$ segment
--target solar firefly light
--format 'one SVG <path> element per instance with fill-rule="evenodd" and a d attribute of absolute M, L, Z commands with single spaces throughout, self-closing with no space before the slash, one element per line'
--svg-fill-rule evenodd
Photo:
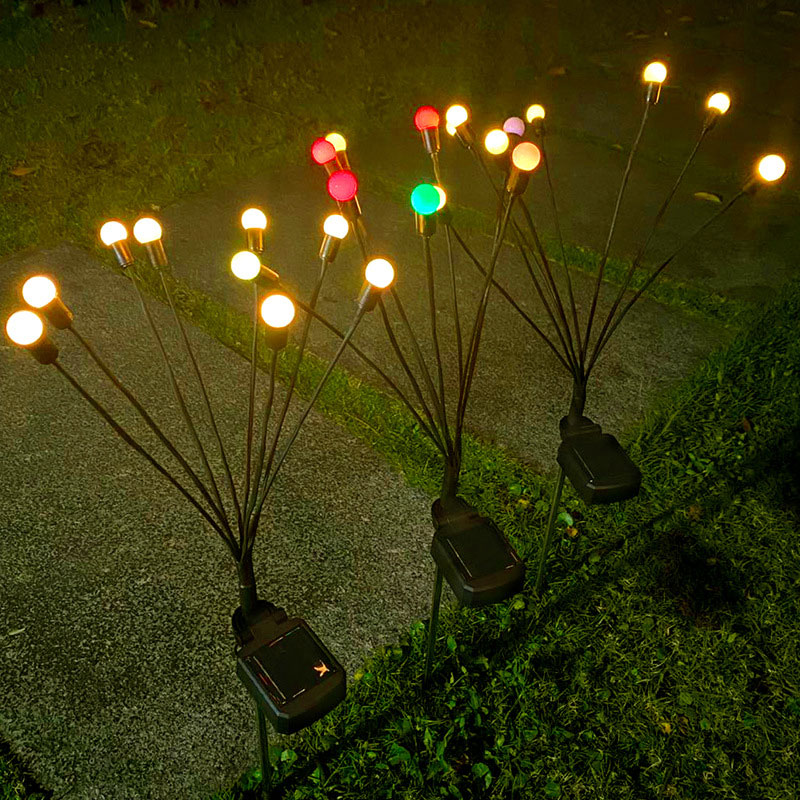
<path fill-rule="evenodd" d="M 250 207 L 245 210 L 241 216 L 241 223 L 246 235 L 247 249 L 259 254 L 263 252 L 264 246 L 264 233 L 267 227 L 268 222 L 265 214 L 260 208 Z"/>
<path fill-rule="evenodd" d="M 317 164 L 325 167 L 328 176 L 341 167 L 337 160 L 337 153 L 335 145 L 325 138 L 322 137 L 315 140 L 311 147 L 311 152 L 312 158 Z"/>
<path fill-rule="evenodd" d="M 128 242 L 127 227 L 117 219 L 102 225 L 101 240 L 112 250 L 136 289 L 195 453 L 184 453 L 75 326 L 73 313 L 60 298 L 56 282 L 44 275 L 33 275 L 23 283 L 21 295 L 30 309 L 15 311 L 6 322 L 6 336 L 42 364 L 52 365 L 126 443 L 153 466 L 192 506 L 221 539 L 235 561 L 238 579 L 239 605 L 233 615 L 238 674 L 256 700 L 263 758 L 266 754 L 266 719 L 282 734 L 299 730 L 324 715 L 345 697 L 345 670 L 303 620 L 287 617 L 284 611 L 258 597 L 253 567 L 253 548 L 266 502 L 280 470 L 326 382 L 362 319 L 391 282 L 384 267 L 368 269 L 369 290 L 360 303 L 348 331 L 342 334 L 314 309 L 326 271 L 333 259 L 332 246 L 322 247 L 320 276 L 308 304 L 292 298 L 276 272 L 262 265 L 257 253 L 247 249 L 233 256 L 230 267 L 237 279 L 253 284 L 254 322 L 244 480 L 235 481 L 201 370 L 173 298 L 172 278 L 167 279 L 168 260 L 163 246 L 161 224 L 149 217 L 136 221 L 133 237 L 146 248 L 151 264 L 158 269 L 162 288 L 171 309 L 203 401 L 203 410 L 220 456 L 222 476 L 212 471 L 208 450 L 186 400 L 188 386 L 179 384 L 173 363 L 144 292 L 143 280 Z M 118 422 L 114 415 L 59 360 L 59 349 L 48 336 L 45 319 L 56 329 L 68 330 L 155 436 L 170 460 L 166 461 Z M 291 430 L 284 428 L 312 317 L 321 322 L 343 341 Z M 273 414 L 278 357 L 285 347 L 299 307 L 306 314 L 288 388 L 278 413 Z M 260 346 L 266 346 L 270 363 L 268 391 L 256 423 L 255 370 Z M 325 235 L 339 241 L 346 234 L 347 220 L 326 220 Z M 263 764 L 267 781 L 268 761 Z"/>
<path fill-rule="evenodd" d="M 341 241 L 347 236 L 350 226 L 346 218 L 339 214 L 332 214 L 325 218 L 323 225 L 324 238 L 320 250 L 320 258 L 327 262 L 332 262 L 335 258 L 338 252 Z"/>
<path fill-rule="evenodd" d="M 509 137 L 511 144 L 515 145 L 520 142 L 525 133 L 525 122 L 519 117 L 513 116 L 508 118 L 507 118 L 503 124 L 502 129 Z"/>
<path fill-rule="evenodd" d="M 554 280 L 551 265 L 539 239 L 531 213 L 522 198 L 516 203 L 526 231 L 512 220 L 511 227 L 537 294 L 556 334 L 555 339 L 541 328 L 524 312 L 508 290 L 493 279 L 492 284 L 546 344 L 571 376 L 573 387 L 569 411 L 559 424 L 562 441 L 558 453 L 559 474 L 555 486 L 538 565 L 536 588 L 541 592 L 546 558 L 552 537 L 557 509 L 565 476 L 578 494 L 587 504 L 618 502 L 637 495 L 642 476 L 614 437 L 603 433 L 601 427 L 584 415 L 587 382 L 600 354 L 623 319 L 642 294 L 678 254 L 741 198 L 779 179 L 785 170 L 783 158 L 773 154 L 759 161 L 753 175 L 737 194 L 692 233 L 671 255 L 656 266 L 623 308 L 620 304 L 636 270 L 642 263 L 651 239 L 705 138 L 730 107 L 730 97 L 719 91 L 708 98 L 699 135 L 667 196 L 657 211 L 650 230 L 629 267 L 615 299 L 592 342 L 592 331 L 601 281 L 609 255 L 621 203 L 650 109 L 658 100 L 668 72 L 660 61 L 646 66 L 642 76 L 647 87 L 641 121 L 627 160 L 618 193 L 605 246 L 601 255 L 590 309 L 584 325 L 580 324 L 572 290 L 545 144 L 544 108 L 535 104 L 528 108 L 525 116 L 534 129 L 545 170 L 568 296 L 567 308 Z M 499 196 L 501 192 L 485 163 L 479 148 L 470 147 L 479 165 Z M 466 254 L 471 255 L 460 237 L 455 237 Z M 471 256 L 472 263 L 485 275 L 478 261 Z"/>
<path fill-rule="evenodd" d="M 465 147 L 469 148 L 475 143 L 475 134 L 469 122 L 469 111 L 464 105 L 458 104 L 449 106 L 445 113 L 446 130 L 449 135 L 453 136 Z"/>
<path fill-rule="evenodd" d="M 439 112 L 433 106 L 421 106 L 416 111 L 414 117 L 414 125 L 421 135 L 426 151 L 432 155 L 439 153 L 440 148 L 439 128 L 440 118 Z"/>

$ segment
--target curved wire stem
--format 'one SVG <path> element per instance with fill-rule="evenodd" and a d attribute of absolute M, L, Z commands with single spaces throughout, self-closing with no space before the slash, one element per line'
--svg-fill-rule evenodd
<path fill-rule="evenodd" d="M 608 328 L 611 324 L 615 313 L 629 285 L 635 271 L 640 265 L 659 224 L 682 181 L 686 172 L 693 161 L 706 135 L 710 129 L 709 124 L 704 124 L 700 135 L 678 175 L 676 180 L 657 212 L 648 235 L 636 254 L 627 271 L 625 278 L 607 315 L 603 326 L 601 330 L 591 356 L 590 363 L 594 363 L 599 352 L 599 348 Z"/>
<path fill-rule="evenodd" d="M 741 189 L 726 205 L 713 215 L 693 233 L 666 259 L 655 269 L 618 316 L 610 329 L 596 354 L 588 366 L 586 373 L 587 378 L 600 354 L 614 332 L 630 309 L 658 276 L 688 244 L 710 225 L 731 208 L 746 192 Z"/>
<path fill-rule="evenodd" d="M 545 125 L 542 119 L 539 134 L 539 142 L 545 167 L 546 176 L 556 232 L 562 258 L 562 265 L 567 285 L 568 295 L 578 349 L 579 361 L 583 363 L 585 357 L 572 284 L 565 251 L 554 188 L 551 175 L 549 159 L 545 144 Z"/>
<path fill-rule="evenodd" d="M 355 318 L 340 344 L 335 355 L 329 363 L 327 368 L 305 408 L 290 434 L 287 442 L 276 460 L 275 465 L 254 510 L 252 518 L 250 523 L 254 532 L 257 527 L 263 505 L 272 486 L 295 440 L 333 370 L 357 328 L 365 313 L 365 307 L 361 306 L 358 310 Z"/>
<path fill-rule="evenodd" d="M 512 217 L 512 229 L 522 258 L 532 282 L 544 309 L 552 324 L 563 349 L 563 360 L 569 363 L 568 368 L 571 374 L 575 375 L 576 371 L 563 333 L 537 279 L 527 254 L 529 247 L 523 236 L 522 231 Z M 491 174 L 479 151 L 475 147 L 469 148 L 476 158 L 484 174 L 497 195 L 501 198 L 501 190 L 497 187 Z M 552 289 L 544 274 L 544 268 L 535 257 L 535 253 L 531 249 L 531 254 L 551 295 L 551 299 L 556 300 L 552 295 Z"/>
<path fill-rule="evenodd" d="M 52 364 L 94 409 L 130 447 L 142 456 L 186 498 L 199 512 L 206 521 L 220 536 L 228 547 L 235 560 L 239 560 L 235 541 L 221 528 L 200 504 L 157 460 L 138 443 L 110 414 L 63 366 L 58 360 Z"/>
<path fill-rule="evenodd" d="M 455 266 L 451 235 L 452 227 L 450 223 L 446 223 L 445 228 L 451 288 L 454 318 L 454 322 L 457 350 L 458 372 L 458 380 L 460 385 L 463 379 L 464 366 L 463 361 L 463 345 L 456 285 Z"/>
<path fill-rule="evenodd" d="M 214 508 L 214 503 L 206 488 L 189 463 L 132 393 L 115 375 L 88 340 L 71 324 L 69 329 L 90 356 L 115 387 L 123 394 L 143 420 L 177 461 L 192 482 L 212 509 Z"/>
<path fill-rule="evenodd" d="M 438 396 L 418 342 L 395 287 L 391 286 L 389 290 L 394 301 L 412 345 L 412 349 L 422 374 L 423 380 L 430 395 L 433 407 L 438 417 L 440 429 L 443 433 L 447 428 L 446 420 L 442 411 L 442 404 Z M 445 440 L 449 450 L 450 450 L 449 440 Z"/>
<path fill-rule="evenodd" d="M 425 236 L 423 240 L 423 247 L 426 265 L 426 271 L 428 287 L 431 334 L 436 361 L 440 404 L 444 428 L 443 433 L 445 441 L 452 442 L 448 426 L 444 374 L 438 334 L 436 302 L 435 297 L 435 286 L 433 266 L 429 237 Z"/>
<path fill-rule="evenodd" d="M 257 477 L 254 490 L 245 515 L 247 536 L 252 528 L 250 522 L 261 488 L 261 483 L 267 479 L 274 460 L 278 445 L 280 436 L 293 395 L 307 341 L 312 319 L 311 315 L 307 314 L 303 326 L 300 342 L 284 400 L 274 433 L 266 465 Z M 308 305 L 311 310 L 315 309 L 327 271 L 328 262 L 321 258 L 320 271 L 312 292 Z"/>
<path fill-rule="evenodd" d="M 547 335 L 519 305 L 510 294 L 496 279 L 492 278 L 492 284 L 533 330 L 545 342 L 562 365 L 572 375 L 573 370 L 553 342 Z M 449 226 L 459 245 L 481 274 L 486 277 L 486 271 L 467 245 L 453 225 Z"/>
<path fill-rule="evenodd" d="M 140 285 L 138 277 L 133 274 L 133 283 L 140 298 L 141 304 L 165 364 L 173 391 L 185 423 L 199 453 L 207 477 L 212 489 L 216 503 L 212 504 L 213 509 L 220 523 L 227 533 L 232 536 L 232 532 L 219 491 L 204 449 L 187 408 L 170 360 Z"/>
<path fill-rule="evenodd" d="M 639 145 L 648 116 L 650 101 L 646 100 L 641 122 L 629 155 L 619 189 L 608 235 L 598 270 L 592 302 L 590 309 L 584 341 L 585 345 L 584 354 L 589 352 L 591 329 L 605 267 L 608 257 L 622 200 L 631 170 L 633 161 Z M 585 362 L 581 364 L 582 368 Z"/>
<path fill-rule="evenodd" d="M 242 511 L 222 439 L 217 424 L 203 378 L 184 325 L 175 305 L 164 272 L 159 270 L 162 286 L 179 330 L 201 391 L 202 396 L 210 424 L 214 433 L 231 495 L 236 509 L 238 525 L 241 531 L 242 523 Z"/>
<path fill-rule="evenodd" d="M 409 381 L 416 395 L 421 408 L 427 419 L 430 427 L 429 436 L 443 455 L 448 455 L 448 448 L 438 428 L 430 410 L 425 400 L 424 395 L 403 353 L 392 328 L 385 305 L 381 296 L 378 301 L 378 305 L 387 335 L 397 358 Z"/>
<path fill-rule="evenodd" d="M 456 453 L 461 454 L 462 431 L 470 391 L 474 374 L 489 295 L 492 284 L 493 273 L 504 241 L 507 228 L 513 208 L 516 196 L 511 194 L 506 205 L 497 236 L 493 243 L 492 255 L 486 270 L 483 292 L 474 323 L 468 350 L 464 382 L 461 387 L 456 418 Z"/>
<path fill-rule="evenodd" d="M 249 508 L 251 495 L 252 465 L 252 445 L 255 410 L 255 396 L 257 365 L 258 333 L 258 317 L 259 313 L 258 304 L 258 287 L 255 279 L 252 283 L 253 305 L 253 319 L 250 373 L 248 400 L 248 420 L 246 434 L 246 463 L 245 490 L 244 497 L 245 509 Z M 242 530 L 244 526 L 240 524 L 240 537 Z M 244 522 L 247 517 L 247 511 L 245 511 Z"/>
<path fill-rule="evenodd" d="M 388 385 L 414 417 L 416 422 L 425 433 L 444 454 L 441 443 L 421 418 L 414 406 L 394 380 L 357 346 L 350 340 L 347 346 Z M 298 300 L 296 302 L 299 307 L 319 322 L 340 339 L 345 338 L 345 333 L 340 330 L 304 303 Z"/>

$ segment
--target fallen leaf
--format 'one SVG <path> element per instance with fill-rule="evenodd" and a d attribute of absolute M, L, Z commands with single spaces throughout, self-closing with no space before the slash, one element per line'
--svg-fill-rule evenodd
<path fill-rule="evenodd" d="M 789 10 L 783 9 L 785 10 L 781 10 L 777 11 L 777 15 L 781 16 L 785 16 L 792 17 L 796 16 L 796 12 Z"/>
<path fill-rule="evenodd" d="M 22 633 L 27 629 L 23 628 L 20 628 L 9 632 L 7 635 L 10 637 L 18 635 Z"/>
<path fill-rule="evenodd" d="M 679 17 L 679 22 L 689 22 L 693 21 L 693 17 L 686 15 Z"/>
<path fill-rule="evenodd" d="M 668 734 L 671 732 L 671 724 L 668 722 L 660 722 L 659 725 L 663 733 Z"/>
<path fill-rule="evenodd" d="M 749 419 L 744 416 L 741 421 L 741 426 L 744 432 L 748 433 L 752 431 L 753 427 Z"/>
<path fill-rule="evenodd" d="M 21 165 L 18 165 L 10 170 L 9 173 L 13 176 L 19 177 L 23 177 L 29 174 L 34 172 L 37 168 L 26 167 Z"/>
<path fill-rule="evenodd" d="M 578 535 L 578 529 L 573 526 L 568 526 L 565 531 L 567 537 L 571 539 L 575 539 Z"/>
<path fill-rule="evenodd" d="M 555 66 L 548 69 L 548 75 L 555 76 L 561 76 L 565 75 L 567 70 L 564 66 Z"/>
<path fill-rule="evenodd" d="M 142 19 L 139 19 L 139 24 L 145 27 L 147 27 L 153 29 L 158 28 L 157 24 L 151 21 Z"/>
<path fill-rule="evenodd" d="M 693 194 L 695 198 L 715 203 L 722 203 L 722 196 L 716 193 L 713 193 L 700 191 Z"/>
<path fill-rule="evenodd" d="M 690 520 L 694 521 L 698 521 L 702 516 L 703 510 L 699 505 L 691 505 L 688 510 L 688 516 Z"/>

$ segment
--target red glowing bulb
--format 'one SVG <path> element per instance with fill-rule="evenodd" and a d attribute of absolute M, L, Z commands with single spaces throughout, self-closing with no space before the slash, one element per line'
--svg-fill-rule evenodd
<path fill-rule="evenodd" d="M 312 157 L 317 164 L 323 165 L 333 160 L 337 154 L 334 145 L 324 138 L 317 138 L 312 145 L 311 150 Z"/>
<path fill-rule="evenodd" d="M 438 127 L 440 119 L 438 111 L 433 106 L 421 106 L 416 111 L 414 117 L 414 123 L 418 131 Z"/>
<path fill-rule="evenodd" d="M 337 170 L 330 175 L 327 182 L 327 191 L 332 198 L 340 202 L 346 202 L 352 200 L 356 195 L 358 188 L 358 181 L 354 173 L 349 170 Z"/>

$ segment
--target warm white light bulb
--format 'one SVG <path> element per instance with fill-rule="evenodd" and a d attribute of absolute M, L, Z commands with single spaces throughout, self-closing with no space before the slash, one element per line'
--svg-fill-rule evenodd
<path fill-rule="evenodd" d="M 102 241 L 107 247 L 120 241 L 127 239 L 127 230 L 121 222 L 113 220 L 104 224 L 100 230 L 100 237 Z"/>
<path fill-rule="evenodd" d="M 545 119 L 545 110 L 543 106 L 539 104 L 534 104 L 529 106 L 526 112 L 526 118 L 528 123 L 532 123 L 536 119 Z"/>
<path fill-rule="evenodd" d="M 387 259 L 381 258 L 375 258 L 368 263 L 365 270 L 365 276 L 367 281 L 374 287 L 380 289 L 385 289 L 393 282 L 395 273 L 393 266 Z"/>
<path fill-rule="evenodd" d="M 251 251 L 239 251 L 231 258 L 231 272 L 238 278 L 242 280 L 253 280 L 258 276 L 261 270 L 261 263 L 259 257 Z"/>
<path fill-rule="evenodd" d="M 246 230 L 256 228 L 264 230 L 267 226 L 267 218 L 263 211 L 257 208 L 249 208 L 244 211 L 241 217 L 241 221 L 242 227 Z"/>
<path fill-rule="evenodd" d="M 730 106 L 730 97 L 725 93 L 719 92 L 710 96 L 707 102 L 707 108 L 716 110 L 721 114 L 726 113 Z"/>
<path fill-rule="evenodd" d="M 487 133 L 484 141 L 484 145 L 487 151 L 494 155 L 498 155 L 504 153 L 507 149 L 509 145 L 509 137 L 502 129 L 493 129 Z"/>
<path fill-rule="evenodd" d="M 38 315 L 31 311 L 23 310 L 11 314 L 6 323 L 6 332 L 9 338 L 16 344 L 22 346 L 27 346 L 33 344 L 40 339 L 44 332 L 44 324 Z"/>
<path fill-rule="evenodd" d="M 643 80 L 648 83 L 663 83 L 667 75 L 667 67 L 661 62 L 656 61 L 648 64 L 645 68 L 643 74 Z"/>
<path fill-rule="evenodd" d="M 445 113 L 446 126 L 449 132 L 452 127 L 454 132 L 456 128 L 467 121 L 469 117 L 469 113 L 465 106 L 458 104 L 449 106 Z"/>
<path fill-rule="evenodd" d="M 42 308 L 50 303 L 57 296 L 57 288 L 54 282 L 48 277 L 39 275 L 31 277 L 23 284 L 22 291 L 23 298 L 28 305 L 35 308 Z"/>
<path fill-rule="evenodd" d="M 149 217 L 140 218 L 134 225 L 133 230 L 133 235 L 140 244 L 144 244 L 159 240 L 162 235 L 162 228 L 158 221 Z"/>
<path fill-rule="evenodd" d="M 333 132 L 326 135 L 325 139 L 333 145 L 336 152 L 340 152 L 345 151 L 347 146 L 345 137 L 337 132 Z"/>
<path fill-rule="evenodd" d="M 764 157 L 759 161 L 757 169 L 759 174 L 765 181 L 770 182 L 776 181 L 783 176 L 786 166 L 784 159 L 778 155 L 772 154 Z"/>
<path fill-rule="evenodd" d="M 339 239 L 344 239 L 349 231 L 349 224 L 344 216 L 337 214 L 331 214 L 324 220 L 323 227 L 324 233 L 329 236 Z"/>
<path fill-rule="evenodd" d="M 447 196 L 445 190 L 441 187 L 437 185 L 433 185 L 439 195 L 439 204 L 437 208 L 437 211 L 441 210 L 447 202 Z"/>
<path fill-rule="evenodd" d="M 271 327 L 279 329 L 288 326 L 294 318 L 295 314 L 295 309 L 294 304 L 289 297 L 283 294 L 276 293 L 266 297 L 262 303 L 261 308 L 261 316 L 265 323 Z"/>

